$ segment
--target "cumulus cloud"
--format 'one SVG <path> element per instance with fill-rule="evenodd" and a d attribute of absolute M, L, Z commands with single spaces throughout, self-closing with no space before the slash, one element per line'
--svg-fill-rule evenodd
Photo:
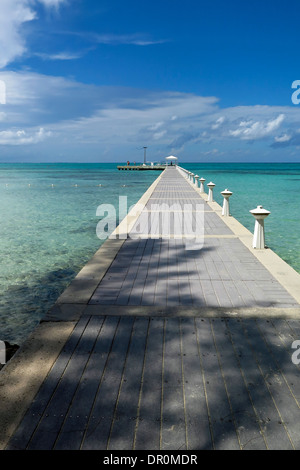
<path fill-rule="evenodd" d="M 5 67 L 10 63 L 23 55 L 27 52 L 26 39 L 23 29 L 24 24 L 37 19 L 37 14 L 35 8 L 38 3 L 42 4 L 47 8 L 58 8 L 61 4 L 66 3 L 66 0 L 1 0 L 0 7 L 0 48 L 1 52 L 0 59 L 0 69 Z"/>
<path fill-rule="evenodd" d="M 225 121 L 225 117 L 223 116 L 222 116 L 220 117 L 216 120 L 216 122 L 210 127 L 214 130 L 218 129 Z"/>
<path fill-rule="evenodd" d="M 263 138 L 270 135 L 281 126 L 285 118 L 285 114 L 280 114 L 277 118 L 266 121 L 241 121 L 237 129 L 229 131 L 229 135 L 240 138 L 243 140 L 254 140 Z"/>
<path fill-rule="evenodd" d="M 139 142 L 159 141 L 169 146 L 174 142 L 181 146 L 183 141 L 187 141 L 198 135 L 197 129 L 192 136 L 191 132 L 186 133 L 186 129 L 190 126 L 189 120 L 197 122 L 197 116 L 214 111 L 215 97 L 205 98 L 189 94 L 164 92 L 142 92 L 141 100 L 135 96 L 139 91 L 127 89 L 126 98 L 116 97 L 116 88 L 114 98 L 90 117 L 79 119 L 68 124 L 82 141 L 90 140 L 91 136 L 106 143 L 113 142 Z M 171 119 L 175 112 L 180 117 L 176 120 Z"/>
<path fill-rule="evenodd" d="M 2 80 L 0 80 L 0 104 L 6 104 L 6 83 Z"/>
<path fill-rule="evenodd" d="M 45 60 L 71 60 L 80 58 L 86 51 L 82 51 L 74 53 L 62 51 L 55 54 L 40 53 L 32 51 L 28 51 L 24 24 L 38 19 L 37 10 L 37 5 L 43 5 L 47 10 L 52 9 L 57 10 L 60 6 L 69 4 L 69 0 L 1 0 L 0 5 L 0 48 L 1 52 L 0 59 L 0 69 L 4 68 L 10 63 L 21 57 L 26 53 L 31 53 L 40 57 Z M 140 46 L 147 46 L 166 42 L 166 40 L 157 40 L 147 37 L 147 35 L 138 33 L 125 35 L 111 34 L 81 33 L 71 33 L 72 34 L 83 35 L 90 39 L 95 44 L 102 44 L 115 45 L 126 44 Z"/>
<path fill-rule="evenodd" d="M 26 49 L 25 39 L 21 33 L 21 29 L 24 23 L 32 21 L 36 18 L 36 14 L 32 9 L 30 0 L 1 0 L 0 9 L 0 48 L 1 52 L 0 59 L 0 68 L 4 68 L 10 62 L 23 55 Z"/>
<path fill-rule="evenodd" d="M 51 155 L 55 154 L 54 148 L 60 149 L 64 145 L 67 149 L 75 145 L 77 150 L 86 155 L 87 149 L 97 149 L 97 156 L 102 149 L 110 148 L 116 159 L 118 147 L 123 155 L 128 147 L 128 155 L 139 146 L 147 145 L 157 152 L 170 153 L 183 153 L 194 149 L 196 154 L 213 158 L 218 158 L 230 149 L 230 157 L 234 148 L 246 151 L 246 147 L 242 147 L 242 142 L 250 142 L 269 137 L 271 147 L 285 147 L 299 144 L 299 110 L 293 107 L 258 106 L 219 108 L 217 97 L 204 97 L 189 93 L 146 90 L 123 87 L 94 86 L 78 82 L 67 78 L 42 75 L 26 71 L 20 72 L 7 72 L 0 72 L 0 79 L 6 83 L 7 95 L 6 104 L 0 107 L 0 145 L 35 144 L 37 148 L 47 138 L 47 151 Z M 158 159 L 160 155 L 156 153 L 153 158 Z"/>
<path fill-rule="evenodd" d="M 293 132 L 285 133 L 280 136 L 275 136 L 274 141 L 271 145 L 271 147 L 276 148 L 281 148 L 294 146 L 298 147 L 300 144 L 300 131 L 299 129 L 295 129 L 291 131 Z"/>
<path fill-rule="evenodd" d="M 41 142 L 52 134 L 50 131 L 46 131 L 42 128 L 32 132 L 25 131 L 24 129 L 20 130 L 9 130 L 0 132 L 0 145 L 10 145 L 15 146 L 22 145 L 35 144 Z"/>
<path fill-rule="evenodd" d="M 68 119 L 74 119 L 84 116 L 90 116 L 95 111 L 99 109 L 102 104 L 110 101 L 113 90 L 108 87 L 99 88 L 92 85 L 83 84 L 61 77 L 48 76 L 30 72 L 16 72 L 6 71 L 0 73 L 0 78 L 6 85 L 6 104 L 4 109 L 7 114 L 8 124 L 23 126 L 25 122 L 28 126 L 40 126 L 41 122 L 44 124 L 58 122 Z"/>
<path fill-rule="evenodd" d="M 59 136 L 63 136 L 64 141 L 84 143 L 105 142 L 106 145 L 117 144 L 154 142 L 168 146 L 177 139 L 177 143 L 187 141 L 198 135 L 198 129 L 186 134 L 186 127 L 197 126 L 198 117 L 209 115 L 216 110 L 217 97 L 203 97 L 191 94 L 172 92 L 158 92 L 121 87 L 110 87 L 89 85 L 76 82 L 66 78 L 46 76 L 30 72 L 0 72 L 0 79 L 7 84 L 7 102 L 5 106 L 6 119 L 0 123 L 0 131 L 7 132 L 16 128 L 24 130 L 39 127 L 54 131 L 57 143 Z M 0 144 L 12 140 L 15 135 L 15 129 L 8 134 L 4 132 Z M 28 137 L 21 134 L 16 136 L 18 142 Z M 38 144 L 39 140 L 31 140 Z"/>
<path fill-rule="evenodd" d="M 291 140 L 291 135 L 285 134 L 281 135 L 283 136 L 275 137 L 275 142 L 284 143 L 282 142 L 287 142 Z"/>

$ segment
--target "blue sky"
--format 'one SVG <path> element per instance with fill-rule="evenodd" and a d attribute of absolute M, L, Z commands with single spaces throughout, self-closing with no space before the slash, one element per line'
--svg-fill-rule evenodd
<path fill-rule="evenodd" d="M 143 146 L 148 146 L 147 159 L 158 161 L 171 154 L 177 155 L 181 161 L 295 161 L 300 162 L 300 105 L 292 103 L 292 83 L 300 78 L 298 54 L 300 5 L 298 0 L 266 0 L 246 2 L 231 0 L 142 0 L 0 0 L 0 162 L 29 161 L 74 161 L 101 162 L 143 160 Z"/>

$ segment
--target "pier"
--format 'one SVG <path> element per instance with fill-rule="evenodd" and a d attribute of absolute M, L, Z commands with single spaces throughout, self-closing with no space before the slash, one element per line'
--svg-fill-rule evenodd
<path fill-rule="evenodd" d="M 146 170 L 154 171 L 154 170 L 158 171 L 162 171 L 167 167 L 164 165 L 124 165 L 122 166 L 117 166 L 118 171 L 119 170 L 126 171 L 148 171 Z"/>
<path fill-rule="evenodd" d="M 79 273 L 14 357 L 0 373 L 0 449 L 145 450 L 203 450 L 300 449 L 300 383 L 299 364 L 292 360 L 292 343 L 300 339 L 300 275 L 268 248 L 254 248 L 253 234 L 229 214 L 229 190 L 223 192 L 227 202 L 223 208 L 213 200 L 213 192 L 218 189 L 212 184 L 210 196 L 199 185 L 200 179 L 178 166 L 167 166 L 145 193 L 137 204 Z"/>

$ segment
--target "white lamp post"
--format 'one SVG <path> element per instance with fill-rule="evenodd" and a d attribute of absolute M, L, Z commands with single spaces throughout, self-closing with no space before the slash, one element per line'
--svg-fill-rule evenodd
<path fill-rule="evenodd" d="M 200 193 L 204 193 L 205 192 L 204 187 L 204 182 L 207 181 L 203 178 L 201 178 L 199 179 L 200 183 Z"/>
<path fill-rule="evenodd" d="M 213 202 L 213 190 L 215 186 L 215 184 L 211 182 L 207 185 L 209 189 L 208 200 L 208 202 Z"/>
<path fill-rule="evenodd" d="M 270 211 L 265 210 L 261 205 L 256 208 L 257 209 L 250 210 L 250 212 L 255 218 L 256 219 L 255 224 L 253 242 L 253 248 L 260 249 L 264 249 L 265 247 L 265 237 L 264 224 L 264 220 L 270 213 Z"/>
<path fill-rule="evenodd" d="M 232 194 L 232 192 L 227 189 L 226 189 L 222 192 L 221 193 L 224 198 L 223 202 L 222 215 L 225 216 L 229 216 L 230 214 L 229 203 L 229 199 Z"/>

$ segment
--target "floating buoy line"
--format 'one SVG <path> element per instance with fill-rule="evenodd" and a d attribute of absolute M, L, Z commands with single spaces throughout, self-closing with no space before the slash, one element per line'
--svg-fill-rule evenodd
<path fill-rule="evenodd" d="M 30 183 L 28 183 L 27 186 L 30 187 L 35 186 Z M 123 187 L 127 187 L 129 186 L 125 184 L 123 184 L 119 186 Z M 52 183 L 50 186 L 53 188 L 57 186 L 56 185 Z M 79 187 L 79 185 L 78 184 L 74 184 L 74 185 L 71 186 L 73 187 Z M 105 187 L 101 184 L 98 184 L 97 187 Z M 9 187 L 9 183 L 5 183 L 5 187 Z"/>

